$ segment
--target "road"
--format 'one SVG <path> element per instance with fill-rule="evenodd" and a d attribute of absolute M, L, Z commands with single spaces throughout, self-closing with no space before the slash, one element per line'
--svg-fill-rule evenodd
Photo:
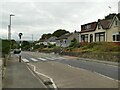
<path fill-rule="evenodd" d="M 118 82 L 115 80 L 118 79 L 118 67 L 116 66 L 106 65 L 101 63 L 85 61 L 81 60 L 77 60 L 76 58 L 72 58 L 72 59 L 67 57 L 67 58 L 57 55 L 52 54 L 48 54 L 33 52 L 22 52 L 22 57 L 23 61 L 25 61 L 29 62 L 29 65 L 37 69 L 35 70 L 34 68 L 34 71 L 38 73 L 41 77 L 41 75 L 46 76 L 50 78 L 54 81 L 56 87 L 61 88 L 61 87 L 64 88 L 117 88 L 118 86 Z M 104 84 L 105 83 L 107 84 Z"/>

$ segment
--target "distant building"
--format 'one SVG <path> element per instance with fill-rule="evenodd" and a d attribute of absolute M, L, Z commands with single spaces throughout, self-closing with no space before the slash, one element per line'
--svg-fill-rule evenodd
<path fill-rule="evenodd" d="M 44 44 L 44 45 L 53 44 L 51 45 L 56 44 L 56 41 L 57 37 L 53 36 L 48 39 L 38 41 L 40 42 L 35 44 L 37 45 Z"/>
<path fill-rule="evenodd" d="M 109 14 L 109 15 L 104 18 L 106 19 L 99 19 L 98 22 L 92 22 L 87 24 L 81 25 L 80 38 L 80 42 L 120 42 L 120 13 L 116 14 Z"/>
<path fill-rule="evenodd" d="M 67 33 L 59 37 L 56 42 L 56 46 L 67 47 L 71 44 L 71 40 L 75 39 L 74 38 L 78 41 L 76 42 L 79 42 L 79 32 L 76 32 L 72 33 Z"/>

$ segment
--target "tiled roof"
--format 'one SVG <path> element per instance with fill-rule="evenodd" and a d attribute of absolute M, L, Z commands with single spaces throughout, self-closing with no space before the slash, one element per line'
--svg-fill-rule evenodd
<path fill-rule="evenodd" d="M 108 29 L 109 27 L 109 23 L 110 25 L 111 20 L 106 20 L 104 19 L 99 21 L 103 29 Z"/>
<path fill-rule="evenodd" d="M 71 33 L 67 33 L 63 35 L 58 38 L 59 39 L 66 39 L 71 35 L 73 34 Z"/>
<path fill-rule="evenodd" d="M 81 25 L 81 29 L 80 33 L 84 32 L 88 32 L 93 31 L 96 29 L 97 23 L 98 22 L 92 22 L 87 24 Z M 87 25 L 91 25 L 91 28 L 87 29 L 85 29 L 85 25 L 86 27 Z"/>
<path fill-rule="evenodd" d="M 120 13 L 118 13 L 117 16 L 120 21 Z"/>

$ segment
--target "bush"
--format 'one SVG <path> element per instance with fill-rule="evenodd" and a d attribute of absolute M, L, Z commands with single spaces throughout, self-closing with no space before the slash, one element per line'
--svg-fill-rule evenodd
<path fill-rule="evenodd" d="M 48 47 L 49 48 L 53 48 L 57 45 L 53 44 L 50 44 L 49 42 Z"/>
<path fill-rule="evenodd" d="M 71 39 L 71 44 L 68 46 L 72 48 L 80 47 L 80 42 L 79 44 L 75 38 L 72 40 Z"/>
<path fill-rule="evenodd" d="M 82 48 L 81 46 L 82 50 L 88 51 L 92 51 L 103 52 L 119 52 L 120 50 L 120 46 L 113 43 L 103 42 L 96 42 L 94 43 L 86 43 L 82 44 Z"/>
<path fill-rule="evenodd" d="M 5 54 L 9 54 L 10 48 L 10 41 L 6 40 L 2 40 L 2 53 L 3 57 Z"/>

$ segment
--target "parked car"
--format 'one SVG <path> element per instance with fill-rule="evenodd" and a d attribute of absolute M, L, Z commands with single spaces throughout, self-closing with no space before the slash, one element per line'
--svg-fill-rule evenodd
<path fill-rule="evenodd" d="M 21 51 L 19 49 L 15 49 L 13 53 L 16 54 L 20 54 Z"/>

